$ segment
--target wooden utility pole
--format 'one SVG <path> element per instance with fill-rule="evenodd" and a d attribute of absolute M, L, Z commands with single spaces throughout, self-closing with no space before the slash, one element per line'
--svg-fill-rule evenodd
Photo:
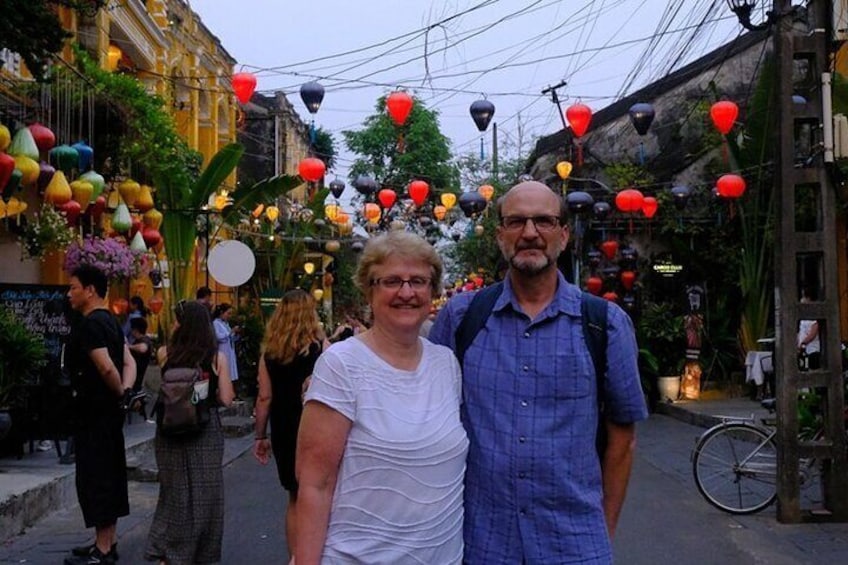
<path fill-rule="evenodd" d="M 836 219 L 838 207 L 835 188 L 829 174 L 825 157 L 825 123 L 829 120 L 830 36 L 833 0 L 811 0 L 808 4 L 808 25 L 796 22 L 791 0 L 773 0 L 774 43 L 777 66 L 778 145 L 775 185 L 776 193 L 775 274 L 777 411 L 778 427 L 778 521 L 789 523 L 808 521 L 848 521 L 848 468 L 843 417 L 844 404 L 840 346 Z M 804 389 L 817 391 L 823 398 L 824 438 L 818 442 L 799 440 L 798 395 Z M 822 361 L 820 370 L 800 371 L 797 360 L 797 334 L 800 320 L 814 320 L 818 323 Z M 823 508 L 801 509 L 799 461 L 811 457 L 823 462 L 822 484 Z M 802 288 L 811 289 L 812 302 L 800 302 Z M 812 223 L 800 211 L 814 209 Z M 810 148 L 810 153 L 798 154 L 801 147 Z M 800 103 L 793 95 L 802 95 L 806 103 Z"/>

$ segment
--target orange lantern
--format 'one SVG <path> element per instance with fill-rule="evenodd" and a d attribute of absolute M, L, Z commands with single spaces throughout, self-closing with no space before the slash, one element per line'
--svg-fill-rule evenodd
<path fill-rule="evenodd" d="M 478 192 L 485 198 L 487 202 L 491 201 L 495 191 L 493 185 L 484 184 L 486 185 L 482 185 L 478 188 Z"/>
<path fill-rule="evenodd" d="M 363 215 L 369 222 L 374 223 L 380 219 L 381 213 L 380 207 L 375 203 L 365 203 L 363 210 Z"/>
<path fill-rule="evenodd" d="M 111 309 L 114 314 L 118 316 L 124 315 L 127 311 L 129 305 L 127 300 L 123 298 L 119 298 L 111 302 Z"/>
<path fill-rule="evenodd" d="M 421 206 L 425 201 L 429 193 L 429 185 L 424 181 L 416 180 L 411 182 L 408 188 L 409 195 L 415 204 L 417 206 Z"/>
<path fill-rule="evenodd" d="M 413 99 L 409 94 L 403 91 L 397 91 L 390 94 L 386 100 L 386 108 L 393 122 L 398 126 L 403 126 L 407 120 L 411 112 L 413 105 Z"/>
<path fill-rule="evenodd" d="M 447 213 L 447 208 L 442 205 L 436 205 L 433 210 L 434 216 L 437 221 L 442 221 Z"/>
<path fill-rule="evenodd" d="M 233 75 L 233 76 L 231 81 L 234 93 L 241 104 L 245 104 L 249 101 L 253 94 L 257 84 L 257 78 L 251 73 L 245 72 L 241 72 Z"/>
<path fill-rule="evenodd" d="M 259 219 L 262 214 L 265 208 L 265 204 L 259 203 L 254 209 L 251 213 L 254 219 Z"/>
<path fill-rule="evenodd" d="M 164 302 L 162 298 L 158 296 L 155 296 L 149 300 L 147 304 L 148 308 L 155 314 L 159 314 L 163 308 Z"/>

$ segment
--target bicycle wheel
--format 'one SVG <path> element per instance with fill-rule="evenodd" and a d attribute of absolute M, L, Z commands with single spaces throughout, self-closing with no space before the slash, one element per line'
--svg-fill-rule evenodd
<path fill-rule="evenodd" d="M 777 460 L 776 446 L 769 434 L 757 427 L 744 423 L 730 423 L 716 426 L 705 433 L 698 441 L 693 456 L 693 473 L 698 490 L 710 504 L 726 512 L 737 514 L 747 514 L 757 512 L 772 504 L 776 498 Z"/>

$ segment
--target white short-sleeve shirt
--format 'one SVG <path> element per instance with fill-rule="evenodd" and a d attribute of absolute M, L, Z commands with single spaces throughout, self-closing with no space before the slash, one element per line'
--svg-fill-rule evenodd
<path fill-rule="evenodd" d="M 398 370 L 381 359 L 359 339 L 353 338 L 334 344 L 317 361 L 305 401 L 319 401 L 338 411 L 352 422 L 336 484 L 322 563 L 404 563 L 441 564 L 462 563 L 463 481 L 468 440 L 460 421 L 461 379 L 459 366 L 452 351 L 421 338 L 423 353 L 418 369 L 411 371 Z"/>

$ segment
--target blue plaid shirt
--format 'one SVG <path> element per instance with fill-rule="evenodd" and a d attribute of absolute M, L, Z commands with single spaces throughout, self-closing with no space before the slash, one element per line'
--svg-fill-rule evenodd
<path fill-rule="evenodd" d="M 489 319 L 464 357 L 462 418 L 470 441 L 465 484 L 465 563 L 473 564 L 611 563 L 612 557 L 602 506 L 602 479 L 595 441 L 598 418 L 597 383 L 591 356 L 584 339 L 581 318 L 581 291 L 560 276 L 554 300 L 532 321 L 521 311 L 508 279 Z M 638 352 L 632 322 L 622 309 L 611 303 L 608 309 L 608 376 L 604 381 L 607 418 L 619 423 L 631 423 L 647 418 L 637 365 Z M 466 292 L 450 300 L 440 313 L 429 336 L 433 342 L 455 348 L 455 332 L 474 294 Z"/>

